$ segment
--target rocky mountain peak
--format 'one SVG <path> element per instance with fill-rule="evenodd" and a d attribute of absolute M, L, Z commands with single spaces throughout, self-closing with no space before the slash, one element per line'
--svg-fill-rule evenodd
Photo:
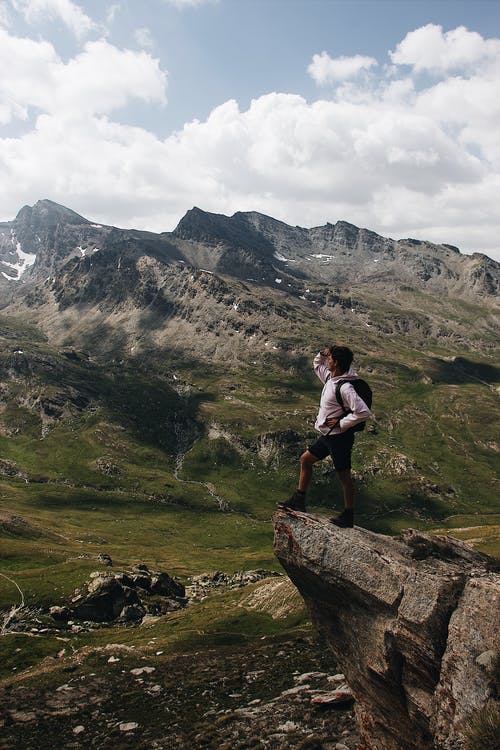
<path fill-rule="evenodd" d="M 497 620 L 500 592 L 500 580 L 497 561 L 450 537 L 433 537 L 409 529 L 398 540 L 358 528 L 341 530 L 324 519 L 302 513 L 281 512 L 274 514 L 276 555 L 305 600 L 314 624 L 327 639 L 356 698 L 356 713 L 363 746 L 388 750 L 451 750 L 462 745 L 467 722 L 494 700 L 498 689 L 496 678 Z"/>
<path fill-rule="evenodd" d="M 43 199 L 36 202 L 34 206 L 25 205 L 18 213 L 15 220 L 15 224 L 28 226 L 32 228 L 50 228 L 55 226 L 60 223 L 76 225 L 81 224 L 90 224 L 88 220 L 72 210 L 56 203 L 48 199 Z"/>

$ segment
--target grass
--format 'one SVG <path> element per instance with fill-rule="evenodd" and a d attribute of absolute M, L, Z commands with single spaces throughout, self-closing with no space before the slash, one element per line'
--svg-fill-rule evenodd
<path fill-rule="evenodd" d="M 258 568 L 279 569 L 273 554 L 271 516 L 277 501 L 288 494 L 297 481 L 299 455 L 315 437 L 312 429 L 321 387 L 310 367 L 315 341 L 329 341 L 333 333 L 329 322 L 306 317 L 300 333 L 288 330 L 274 337 L 279 349 L 221 365 L 175 354 L 102 366 L 86 359 L 70 360 L 48 346 L 41 336 L 0 318 L 4 347 L 0 347 L 0 370 L 3 385 L 0 421 L 0 473 L 0 513 L 12 513 L 30 524 L 19 530 L 0 522 L 0 571 L 22 588 L 28 607 L 46 607 L 61 603 L 97 569 L 103 568 L 97 556 L 108 553 L 118 570 L 140 562 L 186 580 L 197 573 Z M 499 555 L 498 446 L 496 431 L 498 408 L 498 372 L 486 356 L 429 342 L 424 349 L 413 336 L 383 338 L 369 329 L 356 328 L 360 371 L 373 387 L 376 434 L 366 431 L 357 437 L 354 458 L 357 481 L 357 518 L 359 525 L 393 535 L 409 527 L 451 533 L 488 553 Z M 231 597 L 171 616 L 157 626 L 160 637 L 173 648 L 193 649 L 202 644 L 217 647 L 303 626 L 302 620 L 277 624 L 262 613 L 243 613 Z M 327 460 L 316 468 L 308 502 L 311 512 L 328 514 L 342 505 L 340 486 Z M 0 576 L 0 610 L 19 604 L 19 593 L 14 584 Z M 8 670 L 13 670 L 12 654 L 21 654 L 18 669 L 26 666 L 17 635 L 1 640 Z M 50 636 L 32 639 L 37 660 L 53 653 L 57 645 Z M 434 301 L 463 322 L 475 320 L 477 310 Z M 115 638 L 115 629 L 103 629 L 72 645 L 103 643 Z M 40 393 L 63 411 L 53 419 L 40 408 Z M 335 340 L 351 340 L 353 327 L 342 322 L 335 327 Z M 119 637 L 144 640 L 146 630 L 124 628 Z M 22 340 L 24 355 L 16 360 L 11 349 Z M 413 295 L 415 306 L 426 301 Z"/>
<path fill-rule="evenodd" d="M 285 617 L 274 620 L 271 613 L 253 610 L 241 605 L 242 601 L 260 584 L 254 584 L 243 589 L 216 592 L 203 601 L 194 604 L 183 610 L 166 615 L 138 627 L 106 627 L 90 632 L 76 634 L 69 630 L 56 637 L 50 635 L 10 633 L 0 638 L 0 679 L 4 679 L 38 664 L 48 656 L 53 657 L 63 649 L 67 655 L 78 652 L 89 653 L 113 643 L 142 650 L 151 651 L 151 645 L 162 650 L 165 656 L 236 645 L 242 645 L 277 637 L 289 638 L 298 634 L 310 634 L 311 628 L 304 606 L 300 603 Z M 55 576 L 50 583 L 61 583 Z"/>

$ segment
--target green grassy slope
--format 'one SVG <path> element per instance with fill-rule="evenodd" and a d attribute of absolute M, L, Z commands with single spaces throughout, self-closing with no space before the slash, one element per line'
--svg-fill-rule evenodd
<path fill-rule="evenodd" d="M 6 319 L 0 321 L 0 610 L 19 604 L 19 586 L 27 606 L 44 608 L 61 603 L 101 565 L 98 555 L 110 554 L 116 569 L 140 562 L 182 578 L 205 571 L 279 567 L 273 556 L 271 515 L 276 503 L 295 487 L 300 453 L 314 437 L 312 429 L 321 387 L 310 367 L 315 350 L 332 338 L 332 323 L 320 320 L 275 333 L 276 350 L 244 353 L 229 363 L 207 362 L 178 348 L 145 358 L 95 363 L 82 354 L 53 350 L 36 331 Z M 374 388 L 374 425 L 357 437 L 354 458 L 358 498 L 358 524 L 387 534 L 410 527 L 454 533 L 490 553 L 499 554 L 498 447 L 497 431 L 499 371 L 485 343 L 481 356 L 472 345 L 426 340 L 412 332 L 399 336 L 336 324 L 334 340 L 350 342 L 356 352 L 356 366 Z M 309 499 L 311 512 L 327 514 L 341 507 L 341 491 L 328 461 L 317 467 Z M 257 618 L 252 628 L 268 632 L 270 625 Z M 472 321 L 477 311 L 463 308 L 459 315 Z"/>

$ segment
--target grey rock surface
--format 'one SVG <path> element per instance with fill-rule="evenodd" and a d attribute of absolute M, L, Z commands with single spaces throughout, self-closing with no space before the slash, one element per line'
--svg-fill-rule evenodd
<path fill-rule="evenodd" d="M 498 696 L 494 672 L 499 645 L 497 628 L 500 610 L 500 579 L 496 561 L 449 537 L 433 537 L 410 530 L 398 540 L 358 528 L 340 530 L 324 519 L 302 513 L 278 512 L 274 515 L 276 555 L 303 597 L 318 630 L 327 638 L 356 700 L 355 709 L 363 747 L 367 750 L 453 750 L 461 748 L 469 719 Z"/>

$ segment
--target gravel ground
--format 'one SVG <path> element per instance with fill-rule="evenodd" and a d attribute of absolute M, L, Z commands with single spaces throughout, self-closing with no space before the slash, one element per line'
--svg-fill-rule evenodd
<path fill-rule="evenodd" d="M 165 658 L 159 651 L 139 654 L 120 646 L 108 646 L 68 665 L 0 688 L 0 750 L 62 750 L 68 748 L 110 750 L 130 748 L 156 750 L 355 750 L 358 740 L 351 706 L 339 708 L 321 706 L 313 702 L 314 698 L 331 691 L 343 681 L 337 673 L 331 654 L 315 640 L 306 637 L 282 642 L 267 642 L 255 647 L 228 647 Z"/>

